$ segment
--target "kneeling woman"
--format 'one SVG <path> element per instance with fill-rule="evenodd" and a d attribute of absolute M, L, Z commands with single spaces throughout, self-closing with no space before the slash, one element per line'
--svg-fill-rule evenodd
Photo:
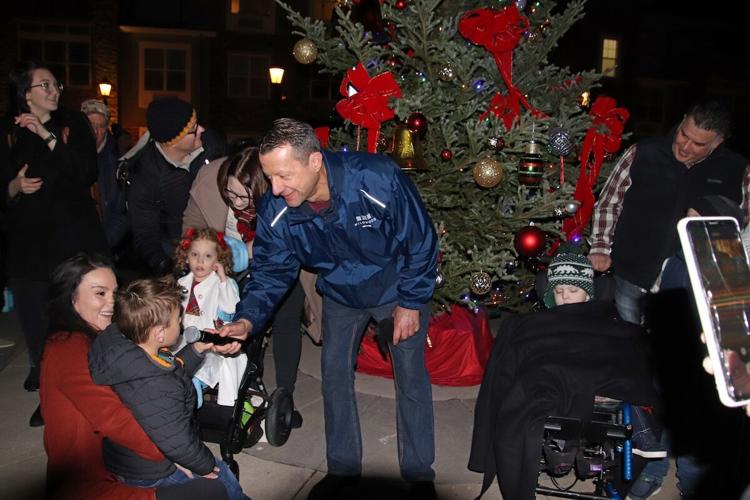
<path fill-rule="evenodd" d="M 52 333 L 47 341 L 42 361 L 40 395 L 42 413 L 45 421 L 44 446 L 48 456 L 46 498 L 85 499 L 227 499 L 226 491 L 220 481 L 198 478 L 186 484 L 155 489 L 143 489 L 126 486 L 106 470 L 102 455 L 102 440 L 109 439 L 152 461 L 166 460 L 110 387 L 95 385 L 89 373 L 88 356 L 92 341 L 111 323 L 115 293 L 117 286 L 112 264 L 105 259 L 80 254 L 63 262 L 53 273 L 49 316 Z"/>

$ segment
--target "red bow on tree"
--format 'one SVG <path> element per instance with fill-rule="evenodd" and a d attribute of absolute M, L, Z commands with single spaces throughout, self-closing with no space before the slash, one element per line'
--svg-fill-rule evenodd
<path fill-rule="evenodd" d="M 489 111 L 501 118 L 508 130 L 519 113 L 519 101 L 535 116 L 542 119 L 546 115 L 532 106 L 519 90 L 512 84 L 512 54 L 522 35 L 529 25 L 529 21 L 525 16 L 521 15 L 515 5 L 511 4 L 499 11 L 487 8 L 474 9 L 465 13 L 460 19 L 458 28 L 461 35 L 475 44 L 480 45 L 489 51 L 493 56 L 501 76 L 508 90 L 508 96 L 503 96 L 498 93 L 493 98 Z M 484 113 L 479 119 L 485 119 L 489 113 Z M 505 99 L 504 105 L 498 106 L 501 99 Z"/>
<path fill-rule="evenodd" d="M 330 127 L 321 126 L 314 129 L 314 132 L 318 139 L 322 148 L 327 148 L 328 146 L 330 134 Z"/>
<path fill-rule="evenodd" d="M 625 124 L 629 118 L 629 113 L 626 108 L 616 107 L 616 101 L 609 97 L 598 97 L 593 104 L 589 113 L 593 117 L 592 124 L 587 131 L 579 156 L 580 164 L 580 171 L 574 197 L 582 203 L 574 217 L 566 219 L 563 224 L 563 229 L 568 239 L 575 235 L 579 235 L 588 222 L 592 212 L 594 203 L 593 187 L 598 177 L 605 154 L 613 154 L 620 149 Z"/>
<path fill-rule="evenodd" d="M 358 65 L 348 70 L 340 85 L 340 94 L 345 97 L 336 104 L 336 110 L 340 115 L 354 124 L 368 129 L 368 152 L 376 152 L 381 123 L 394 117 L 395 113 L 389 106 L 390 99 L 402 97 L 401 90 L 390 72 L 385 72 L 370 78 L 361 61 Z"/>

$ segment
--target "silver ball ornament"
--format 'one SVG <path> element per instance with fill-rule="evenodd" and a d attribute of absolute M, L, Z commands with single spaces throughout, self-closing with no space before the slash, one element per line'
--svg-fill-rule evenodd
<path fill-rule="evenodd" d="M 574 144 L 570 132 L 564 129 L 557 127 L 550 129 L 548 134 L 547 149 L 552 155 L 565 157 L 572 153 L 574 149 Z"/>
<path fill-rule="evenodd" d="M 571 215 L 575 214 L 578 210 L 580 206 L 580 202 L 576 200 L 572 200 L 568 202 L 567 202 L 564 207 L 566 213 Z"/>
<path fill-rule="evenodd" d="M 446 82 L 452 81 L 456 76 L 454 67 L 450 64 L 446 64 L 439 70 L 438 75 L 439 79 Z"/>
<path fill-rule="evenodd" d="M 488 273 L 480 271 L 472 274 L 470 278 L 470 288 L 473 293 L 477 295 L 484 295 L 488 293 L 491 289 L 492 281 L 491 277 Z"/>
<path fill-rule="evenodd" d="M 435 288 L 441 288 L 445 283 L 445 275 L 440 271 L 438 271 L 436 275 L 435 282 Z"/>

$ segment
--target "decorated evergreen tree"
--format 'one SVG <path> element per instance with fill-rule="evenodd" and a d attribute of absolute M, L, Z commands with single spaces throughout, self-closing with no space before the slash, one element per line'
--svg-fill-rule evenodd
<path fill-rule="evenodd" d="M 402 168 L 411 171 L 440 235 L 441 249 L 436 300 L 442 307 L 460 301 L 475 309 L 483 304 L 523 311 L 533 304 L 533 273 L 542 269 L 561 241 L 582 241 L 593 203 L 593 190 L 606 170 L 601 168 L 619 148 L 627 112 L 608 98 L 597 99 L 590 107 L 581 97 L 596 87 L 600 75 L 590 71 L 574 74 L 549 62 L 547 56 L 570 26 L 584 14 L 584 0 L 574 0 L 558 13 L 554 2 L 435 0 L 338 0 L 331 23 L 306 18 L 279 0 L 300 38 L 292 50 L 298 63 L 317 63 L 322 73 L 341 75 L 341 99 L 335 109 L 344 119 L 344 126 L 319 131 L 330 149 L 367 150 L 391 155 Z"/>

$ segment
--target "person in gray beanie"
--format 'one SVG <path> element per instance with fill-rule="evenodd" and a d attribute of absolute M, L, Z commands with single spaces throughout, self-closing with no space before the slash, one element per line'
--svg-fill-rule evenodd
<path fill-rule="evenodd" d="M 127 199 L 135 250 L 157 276 L 167 274 L 173 270 L 173 257 L 176 245 L 181 236 L 182 216 L 188 201 L 190 188 L 199 169 L 210 161 L 225 155 L 225 143 L 218 135 L 204 129 L 199 123 L 197 113 L 192 104 L 177 98 L 165 98 L 152 101 L 147 110 L 147 126 L 151 138 L 130 172 Z"/>

